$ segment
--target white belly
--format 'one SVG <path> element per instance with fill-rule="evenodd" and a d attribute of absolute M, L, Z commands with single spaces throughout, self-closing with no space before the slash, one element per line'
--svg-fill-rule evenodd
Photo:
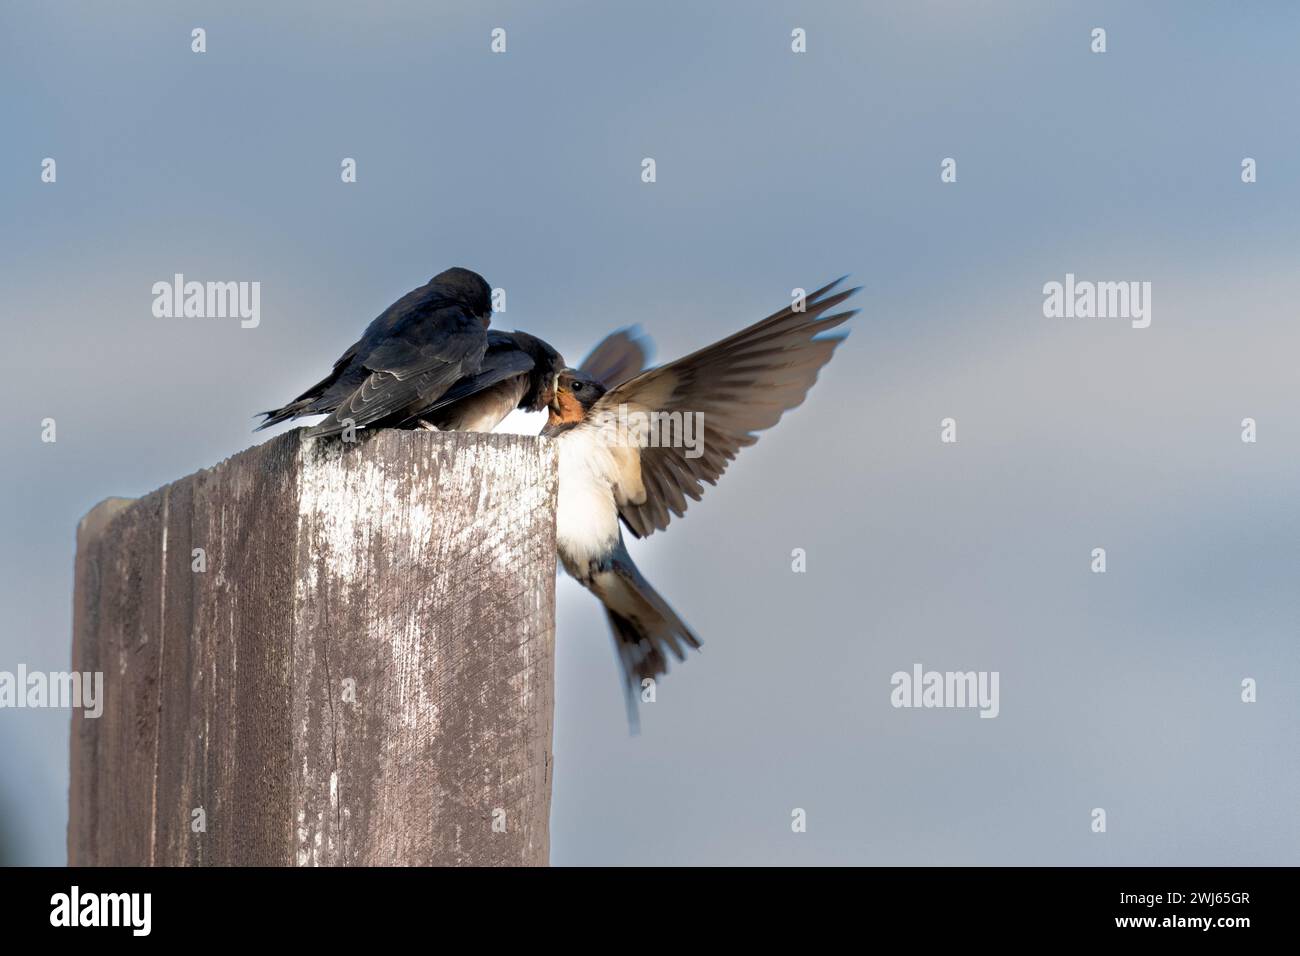
<path fill-rule="evenodd" d="M 557 546 L 566 563 L 583 569 L 590 560 L 603 558 L 617 543 L 619 536 L 618 514 L 613 493 L 615 465 L 607 444 L 593 431 L 577 428 L 558 436 L 559 473 L 558 477 Z"/>
<path fill-rule="evenodd" d="M 476 432 L 492 432 L 517 405 L 527 388 L 527 376 L 519 375 L 455 403 L 440 414 L 435 415 L 434 422 L 440 429 Z"/>

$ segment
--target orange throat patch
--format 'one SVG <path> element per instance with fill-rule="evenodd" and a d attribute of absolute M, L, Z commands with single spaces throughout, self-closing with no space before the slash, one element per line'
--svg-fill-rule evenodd
<path fill-rule="evenodd" d="M 563 424 L 575 424 L 584 420 L 586 414 L 581 404 L 571 392 L 561 391 L 556 393 L 554 401 L 549 409 L 548 426 Z"/>

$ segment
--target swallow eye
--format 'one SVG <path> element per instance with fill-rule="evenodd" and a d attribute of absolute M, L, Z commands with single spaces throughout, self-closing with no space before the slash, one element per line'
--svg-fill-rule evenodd
<path fill-rule="evenodd" d="M 571 386 L 571 390 L 575 393 L 579 393 L 583 391 L 585 387 L 583 383 L 575 381 Z"/>

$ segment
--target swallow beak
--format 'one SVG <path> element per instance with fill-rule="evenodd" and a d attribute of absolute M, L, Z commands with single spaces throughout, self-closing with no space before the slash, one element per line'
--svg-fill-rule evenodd
<path fill-rule="evenodd" d="M 558 375 L 552 377 L 549 383 L 543 390 L 541 394 L 541 399 L 544 406 L 549 408 L 554 407 L 557 393 L 558 383 Z"/>

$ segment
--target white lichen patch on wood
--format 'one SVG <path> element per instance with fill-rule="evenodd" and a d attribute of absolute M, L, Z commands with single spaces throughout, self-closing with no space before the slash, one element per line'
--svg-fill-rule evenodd
<path fill-rule="evenodd" d="M 328 831 L 323 860 L 310 853 L 310 863 L 408 863 L 413 852 L 431 862 L 470 862 L 495 853 L 491 844 L 449 840 L 450 807 L 463 815 L 502 804 L 504 788 L 529 807 L 515 853 L 536 862 L 545 831 L 541 803 L 529 795 L 549 790 L 525 765 L 537 758 L 539 733 L 549 753 L 554 601 L 554 464 L 551 444 L 523 437 L 416 432 L 380 434 L 349 448 L 340 442 L 303 443 L 300 479 L 296 659 L 304 669 L 296 687 L 307 694 L 295 702 L 309 724 L 307 769 L 302 793 L 309 806 L 330 810 L 305 815 Z M 340 680 L 356 681 L 356 704 L 339 700 Z M 337 773 L 329 794 L 312 793 L 311 780 Z M 308 827 L 304 838 L 314 845 L 318 835 Z"/>

